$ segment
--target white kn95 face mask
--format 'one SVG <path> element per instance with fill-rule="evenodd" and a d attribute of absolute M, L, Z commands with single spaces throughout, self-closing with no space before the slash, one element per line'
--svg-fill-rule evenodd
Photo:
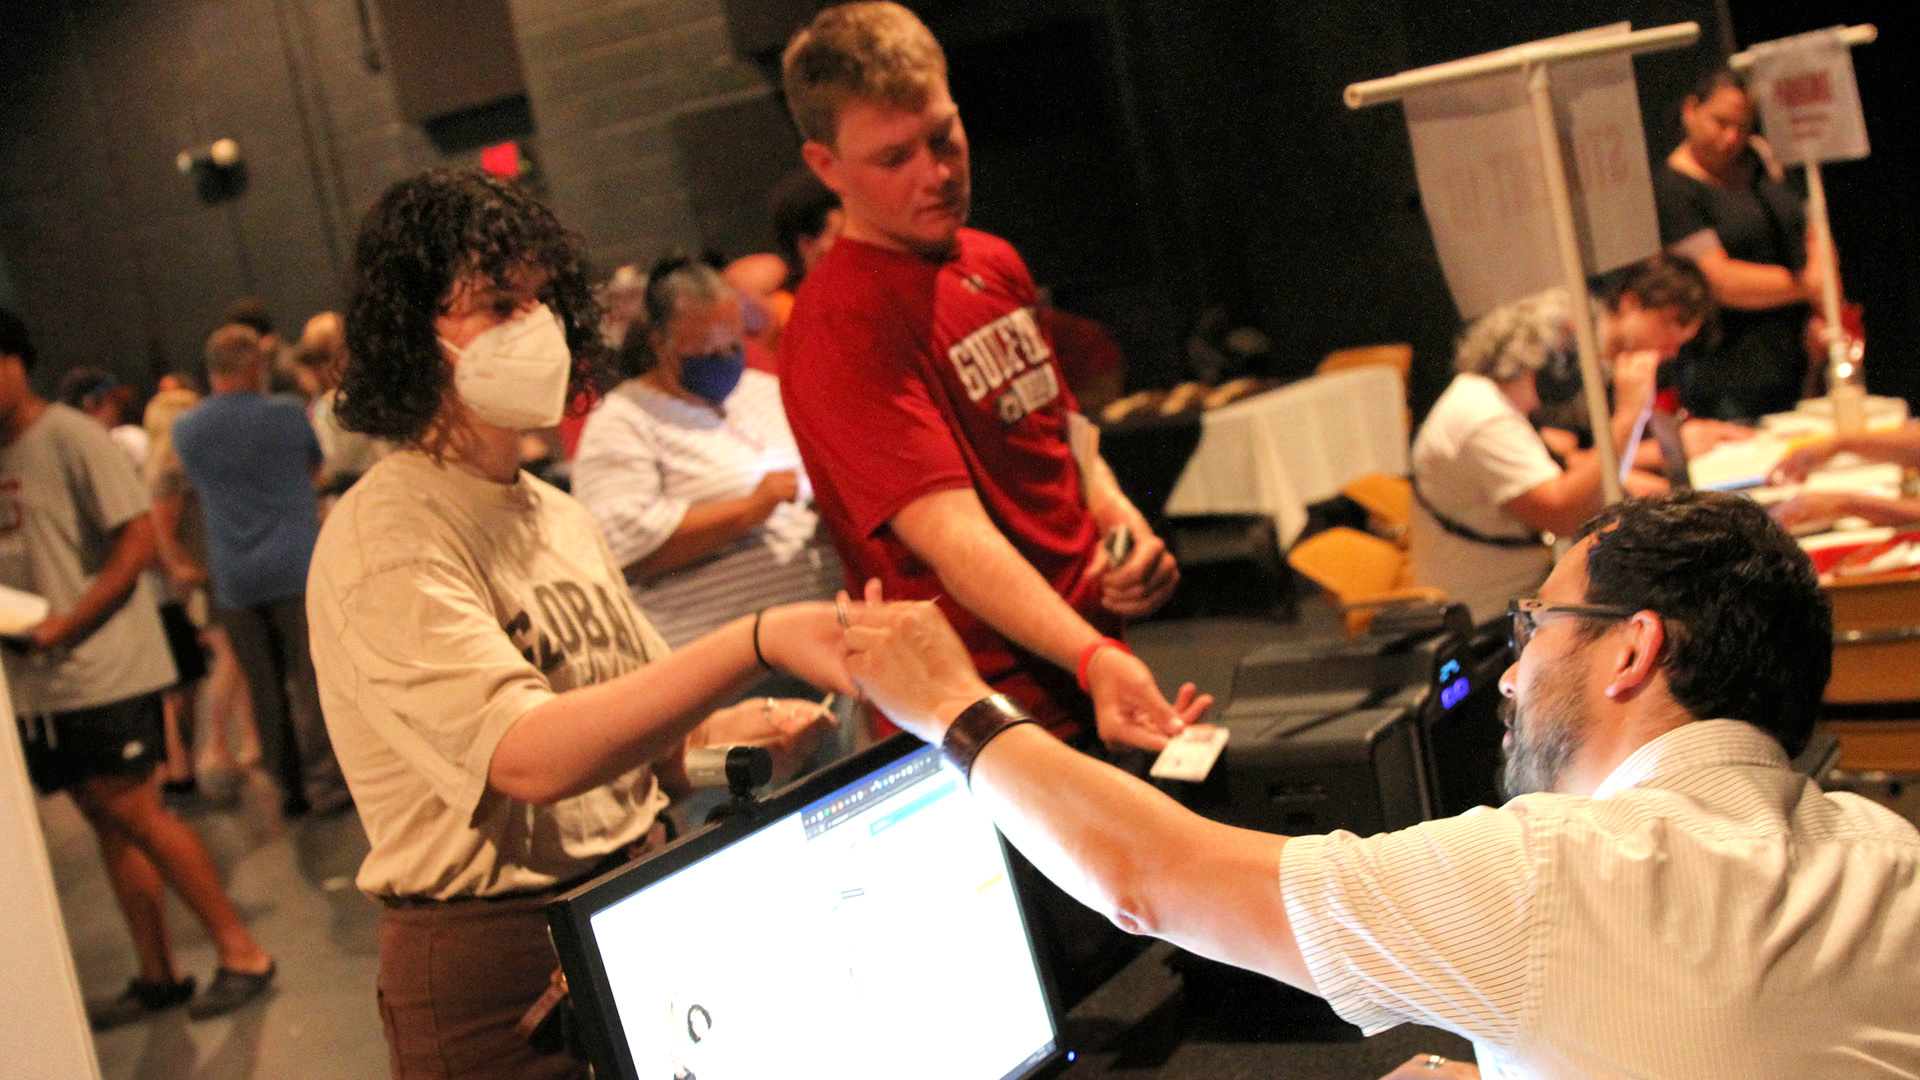
<path fill-rule="evenodd" d="M 501 427 L 523 431 L 543 429 L 558 424 L 564 413 L 572 359 L 560 320 L 546 305 L 540 304 L 480 333 L 462 349 L 441 337 L 439 342 L 455 356 L 454 379 L 457 396 L 482 420 Z"/>

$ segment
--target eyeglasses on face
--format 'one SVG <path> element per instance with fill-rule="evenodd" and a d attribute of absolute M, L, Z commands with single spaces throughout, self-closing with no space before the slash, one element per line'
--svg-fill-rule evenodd
<path fill-rule="evenodd" d="M 1637 609 L 1624 607 L 1557 603 L 1537 598 L 1511 599 L 1508 606 L 1510 625 L 1510 645 L 1514 659 L 1518 658 L 1544 619 L 1555 614 L 1587 618 L 1614 620 L 1626 619 L 1635 614 Z"/>

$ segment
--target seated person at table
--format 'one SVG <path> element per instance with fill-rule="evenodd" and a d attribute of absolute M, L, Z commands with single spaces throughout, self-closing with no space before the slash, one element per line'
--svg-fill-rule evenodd
<path fill-rule="evenodd" d="M 1825 793 L 1789 765 L 1808 738 L 1831 665 L 1831 610 L 1805 554 L 1751 501 L 1705 491 L 1624 502 L 1598 516 L 1533 598 L 1515 604 L 1515 661 L 1499 681 L 1510 702 L 1506 805 L 1362 839 L 1348 833 L 1290 838 L 1210 822 L 1121 771 L 1073 752 L 990 694 L 931 605 L 858 605 L 846 638 L 849 670 L 859 688 L 902 727 L 943 748 L 1006 837 L 1050 877 L 1120 926 L 1318 993 L 1368 1035 L 1405 1022 L 1444 1028 L 1471 1039 L 1487 1076 L 1548 1078 L 1909 1077 L 1920 1073 L 1920 833 L 1893 812 L 1851 793 Z M 1461 1078 L 1479 1070 L 1423 1056 L 1402 1073 Z"/>
<path fill-rule="evenodd" d="M 1469 328 L 1456 350 L 1456 377 L 1426 417 L 1414 441 L 1411 458 L 1416 502 L 1410 530 L 1414 582 L 1443 589 L 1481 620 L 1496 616 L 1509 597 L 1527 593 L 1546 577 L 1551 557 L 1542 533 L 1568 534 L 1602 504 L 1601 460 L 1596 452 L 1571 452 L 1562 468 L 1528 417 L 1540 406 L 1535 374 L 1573 347 L 1570 298 L 1564 290 L 1553 289 L 1489 312 Z M 1613 372 L 1614 409 L 1610 426 L 1616 447 L 1624 448 L 1652 397 L 1656 367 L 1696 333 L 1710 308 L 1698 272 L 1679 259 L 1663 258 L 1639 264 L 1602 288 L 1598 324 L 1601 355 Z M 1625 481 L 1630 494 L 1664 491 L 1664 480 L 1634 471 Z"/>
<path fill-rule="evenodd" d="M 1871 460 L 1896 464 L 1908 469 L 1920 468 L 1920 422 L 1910 422 L 1897 429 L 1848 435 L 1824 440 L 1793 450 L 1776 466 L 1771 479 L 1776 484 L 1804 482 L 1809 473 L 1842 452 Z M 1786 527 L 1810 526 L 1849 517 L 1861 518 L 1875 525 L 1899 525 L 1920 522 L 1920 498 L 1887 498 L 1869 494 L 1839 491 L 1805 492 L 1772 507 L 1773 517 Z"/>
<path fill-rule="evenodd" d="M 645 289 L 643 320 L 632 325 L 617 359 L 625 380 L 603 398 L 585 424 L 573 467 L 573 491 L 599 524 L 643 611 L 674 648 L 769 604 L 831 597 L 842 582 L 841 566 L 807 502 L 799 455 L 783 411 L 778 379 L 743 367 L 741 303 L 720 274 L 702 262 L 669 258 L 656 267 Z"/>

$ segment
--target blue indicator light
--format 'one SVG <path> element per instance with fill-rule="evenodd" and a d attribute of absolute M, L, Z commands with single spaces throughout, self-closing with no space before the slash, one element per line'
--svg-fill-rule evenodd
<path fill-rule="evenodd" d="M 1442 689 L 1440 695 L 1440 699 L 1443 709 L 1450 710 L 1469 694 L 1471 689 L 1469 682 L 1466 677 L 1461 677 Z"/>

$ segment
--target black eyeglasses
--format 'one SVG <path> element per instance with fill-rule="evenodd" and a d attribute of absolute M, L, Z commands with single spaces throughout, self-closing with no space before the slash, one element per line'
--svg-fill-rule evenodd
<path fill-rule="evenodd" d="M 1589 618 L 1619 620 L 1631 617 L 1638 609 L 1615 606 L 1604 606 L 1557 603 L 1537 598 L 1511 599 L 1508 608 L 1510 623 L 1510 647 L 1516 661 L 1546 615 L 1560 614 Z"/>

